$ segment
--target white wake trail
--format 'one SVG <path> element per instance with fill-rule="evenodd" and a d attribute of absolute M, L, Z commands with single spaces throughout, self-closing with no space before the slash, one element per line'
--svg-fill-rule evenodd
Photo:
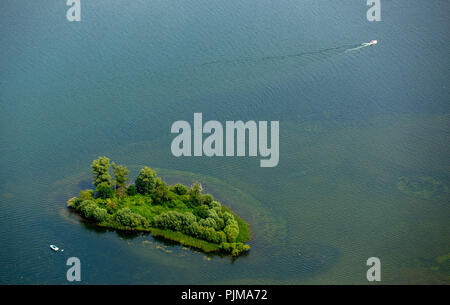
<path fill-rule="evenodd" d="M 363 43 L 359 46 L 354 48 L 348 49 L 344 52 L 348 52 L 357 50 L 367 47 L 371 46 L 371 44 L 369 43 Z"/>

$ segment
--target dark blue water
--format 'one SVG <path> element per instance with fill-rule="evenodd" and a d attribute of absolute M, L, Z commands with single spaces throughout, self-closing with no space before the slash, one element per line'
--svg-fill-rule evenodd
<path fill-rule="evenodd" d="M 67 22 L 65 1 L 36 2 L 3 0 L 0 5 L 0 283 L 66 283 L 66 258 L 77 255 L 82 263 L 82 283 L 366 283 L 366 259 L 372 256 L 381 257 L 384 283 L 449 283 L 449 260 L 436 260 L 450 252 L 449 205 L 450 162 L 449 129 L 449 51 L 448 1 L 382 1 L 382 22 L 367 22 L 365 1 L 171 1 L 82 1 L 82 22 Z M 150 235 L 131 236 L 97 229 L 84 223 L 66 209 L 66 200 L 89 186 L 89 163 L 99 155 L 106 155 L 118 163 L 129 165 L 134 175 L 143 164 L 162 169 L 159 173 L 174 182 L 199 180 L 250 223 L 253 233 L 249 255 L 238 259 L 212 257 L 153 239 Z M 170 125 L 177 120 L 192 121 L 194 112 L 202 112 L 205 120 L 280 120 L 280 164 L 274 168 L 260 168 L 258 158 L 174 158 L 170 151 Z M 415 190 L 397 185 L 401 176 L 418 182 Z M 349 52 L 345 51 L 375 38 L 379 45 Z M 48 247 L 52 242 L 64 248 L 64 253 L 51 253 Z M 423 181 L 435 181 L 431 188 Z"/>

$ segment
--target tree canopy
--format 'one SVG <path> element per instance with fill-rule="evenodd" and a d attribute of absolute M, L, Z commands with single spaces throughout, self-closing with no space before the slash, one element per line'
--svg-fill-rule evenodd
<path fill-rule="evenodd" d="M 147 195 L 151 193 L 154 189 L 156 186 L 156 179 L 157 175 L 155 171 L 150 168 L 146 166 L 142 168 L 137 178 L 136 179 L 135 184 L 137 192 L 143 195 Z"/>
<path fill-rule="evenodd" d="M 100 185 L 103 185 L 111 187 L 111 175 L 109 174 L 110 160 L 109 158 L 105 157 L 99 157 L 99 158 L 93 161 L 91 165 L 92 171 L 94 175 L 94 179 L 93 183 L 96 187 Z"/>
<path fill-rule="evenodd" d="M 112 166 L 114 174 L 114 178 L 113 183 L 116 189 L 120 189 L 124 190 L 126 186 L 126 183 L 128 179 L 128 172 L 129 174 L 127 167 L 122 165 L 117 165 L 113 162 L 112 161 Z"/>

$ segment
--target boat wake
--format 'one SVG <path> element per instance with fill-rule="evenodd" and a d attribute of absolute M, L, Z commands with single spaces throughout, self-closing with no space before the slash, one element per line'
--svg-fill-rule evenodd
<path fill-rule="evenodd" d="M 371 42 L 360 44 L 347 45 L 343 45 L 331 48 L 327 48 L 311 51 L 302 52 L 290 54 L 268 56 L 256 58 L 252 57 L 247 57 L 231 59 L 218 60 L 207 62 L 197 65 L 198 66 L 205 66 L 227 64 L 247 64 L 264 62 L 269 61 L 275 61 L 291 59 L 295 59 L 306 58 L 313 61 L 328 58 L 332 56 L 342 54 L 350 51 L 354 51 L 363 48 L 377 44 L 377 40 L 372 40 Z"/>
<path fill-rule="evenodd" d="M 379 42 L 376 40 L 371 40 L 371 41 L 367 43 L 363 43 L 360 45 L 354 48 L 347 49 L 345 52 L 355 51 L 363 48 L 373 46 L 377 44 Z"/>
<path fill-rule="evenodd" d="M 322 58 L 343 53 L 351 47 L 355 47 L 355 45 L 343 45 L 337 47 L 321 49 L 319 50 L 302 52 L 290 54 L 278 55 L 268 56 L 256 58 L 248 57 L 244 58 L 240 58 L 225 60 L 219 60 L 207 62 L 201 64 L 198 66 L 204 66 L 226 64 L 240 64 L 257 63 L 261 62 L 282 60 L 299 58 L 308 57 L 311 59 L 316 58 Z"/>
<path fill-rule="evenodd" d="M 344 52 L 349 52 L 354 51 L 367 47 L 371 46 L 371 45 L 367 43 L 364 43 L 362 44 L 357 47 L 349 49 L 348 49 Z"/>

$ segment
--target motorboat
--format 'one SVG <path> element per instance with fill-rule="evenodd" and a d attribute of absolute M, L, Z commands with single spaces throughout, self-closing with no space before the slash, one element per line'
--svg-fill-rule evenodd
<path fill-rule="evenodd" d="M 57 251 L 60 249 L 55 245 L 50 245 L 50 247 L 53 251 Z"/>

